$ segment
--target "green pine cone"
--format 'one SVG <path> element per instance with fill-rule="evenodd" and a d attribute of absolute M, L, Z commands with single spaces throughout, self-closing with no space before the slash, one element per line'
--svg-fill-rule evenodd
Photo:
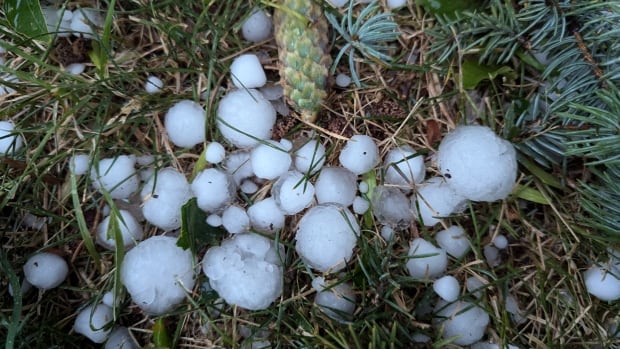
<path fill-rule="evenodd" d="M 311 0 L 281 0 L 281 8 L 276 8 L 274 16 L 275 30 L 275 36 L 279 51 L 280 69 L 281 82 L 284 88 L 284 95 L 304 120 L 311 122 L 315 121 L 324 99 L 327 94 L 325 89 L 328 73 L 328 69 L 331 59 L 327 51 L 327 41 L 328 24 L 324 16 L 320 5 Z"/>

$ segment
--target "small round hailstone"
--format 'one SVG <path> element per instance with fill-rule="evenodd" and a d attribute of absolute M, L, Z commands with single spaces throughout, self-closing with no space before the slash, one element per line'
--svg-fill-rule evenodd
<path fill-rule="evenodd" d="M 443 249 L 438 248 L 431 243 L 421 238 L 416 238 L 411 242 L 408 254 L 409 259 L 406 265 L 410 275 L 414 278 L 419 279 L 435 278 L 441 276 L 446 270 L 448 261 L 446 253 Z"/>
<path fill-rule="evenodd" d="M 176 238 L 165 236 L 154 236 L 140 243 L 126 254 L 121 267 L 121 281 L 136 304 L 146 313 L 154 315 L 161 315 L 171 310 L 185 299 L 187 292 L 191 292 L 195 282 L 193 260 L 191 250 L 185 250 L 178 246 Z"/>
<path fill-rule="evenodd" d="M 351 83 L 351 81 L 352 81 L 350 76 L 342 73 L 339 73 L 336 77 L 336 85 L 342 88 L 344 88 L 348 87 Z"/>
<path fill-rule="evenodd" d="M 479 298 L 482 296 L 484 291 L 486 287 L 484 282 L 478 278 L 473 276 L 466 279 L 466 288 L 469 293 L 471 293 L 474 297 Z"/>
<path fill-rule="evenodd" d="M 287 215 L 294 215 L 311 205 L 315 192 L 315 188 L 302 174 L 296 171 L 289 171 L 277 180 L 272 187 L 271 191 L 271 195 L 275 200 L 279 208 Z"/>
<path fill-rule="evenodd" d="M 227 303 L 237 305 L 242 308 L 250 310 L 259 310 L 266 309 L 282 292 L 282 278 L 283 274 L 282 261 L 286 258 L 283 246 L 257 234 L 251 233 L 235 234 L 231 239 L 223 240 L 221 246 L 210 247 L 202 261 L 202 268 L 204 273 L 209 279 L 209 284 Z"/>
<path fill-rule="evenodd" d="M 340 282 L 334 285 L 327 283 L 323 277 L 317 277 L 312 282 L 312 287 L 317 291 L 314 302 L 327 316 L 341 323 L 349 323 L 352 319 L 352 315 L 356 306 L 356 296 L 350 283 L 346 282 Z"/>
<path fill-rule="evenodd" d="M 257 231 L 271 234 L 284 227 L 285 221 L 285 215 L 278 206 L 274 198 L 271 196 L 260 201 L 258 201 L 248 208 L 247 212 L 249 217 L 252 228 Z"/>
<path fill-rule="evenodd" d="M 113 199 L 126 199 L 136 192 L 140 184 L 140 180 L 135 170 L 135 157 L 131 156 L 122 155 L 112 158 L 106 158 L 102 159 L 90 169 L 90 177 L 93 187 L 101 192 L 104 190 L 108 192 Z"/>
<path fill-rule="evenodd" d="M 267 80 L 265 73 L 258 57 L 254 54 L 242 54 L 234 59 L 230 67 L 231 77 L 234 85 L 239 89 L 248 88 L 258 88 L 264 86 Z"/>
<path fill-rule="evenodd" d="M 387 0 L 387 6 L 389 9 L 393 9 L 402 7 L 406 5 L 407 4 L 407 0 Z"/>
<path fill-rule="evenodd" d="M 365 194 L 369 191 L 369 186 L 367 182 L 365 181 L 360 181 L 359 184 L 358 189 L 360 193 Z"/>
<path fill-rule="evenodd" d="M 106 327 L 114 320 L 112 308 L 104 304 L 97 304 L 88 306 L 81 310 L 75 320 L 74 327 L 75 332 L 83 335 L 95 343 L 103 343 L 111 332 L 111 328 Z"/>
<path fill-rule="evenodd" d="M 207 217 L 206 222 L 209 225 L 213 227 L 218 227 L 222 225 L 223 224 L 221 216 L 216 214 L 212 214 Z"/>
<path fill-rule="evenodd" d="M 80 176 L 85 174 L 88 172 L 90 159 L 88 155 L 84 154 L 76 154 L 71 157 L 69 164 L 71 170 L 76 176 Z"/>
<path fill-rule="evenodd" d="M 101 300 L 102 304 L 104 304 L 110 307 L 118 306 L 121 302 L 121 301 L 120 297 L 115 299 L 114 292 L 112 291 L 107 291 L 103 296 Z"/>
<path fill-rule="evenodd" d="M 490 319 L 489 316 L 484 309 L 472 303 L 464 301 L 459 301 L 449 304 L 444 301 L 439 301 L 435 308 L 435 312 L 432 323 L 435 328 L 442 331 L 441 336 L 444 338 L 451 338 L 451 343 L 463 346 L 470 345 L 480 340 L 483 336 Z"/>
<path fill-rule="evenodd" d="M 411 197 L 411 203 L 414 214 L 425 226 L 431 227 L 440 222 L 442 218 L 460 212 L 465 209 L 466 199 L 455 192 L 450 186 L 445 183 L 441 177 L 434 177 L 416 187 L 416 194 Z"/>
<path fill-rule="evenodd" d="M 374 188 L 372 199 L 372 205 L 373 214 L 381 224 L 390 226 L 394 228 L 408 228 L 414 217 L 410 207 L 410 202 L 406 195 L 399 189 L 394 187 L 379 185 Z"/>
<path fill-rule="evenodd" d="M 355 174 L 359 175 L 367 172 L 374 168 L 379 162 L 379 151 L 377 146 L 373 139 L 366 135 L 354 135 L 346 144 L 339 156 L 339 160 L 342 166 L 346 168 Z"/>
<path fill-rule="evenodd" d="M 316 140 L 312 139 L 307 142 L 295 152 L 295 168 L 300 172 L 312 175 L 321 169 L 325 161 L 325 154 L 326 150 L 324 145 Z"/>
<path fill-rule="evenodd" d="M 500 265 L 501 263 L 501 257 L 499 251 L 495 246 L 489 245 L 485 245 L 483 248 L 483 254 L 487 263 L 490 267 L 495 267 Z"/>
<path fill-rule="evenodd" d="M 164 85 L 163 81 L 158 77 L 157 76 L 149 75 L 147 78 L 144 86 L 145 90 L 148 94 L 154 94 L 159 92 L 163 89 Z"/>
<path fill-rule="evenodd" d="M 267 39 L 272 35 L 273 25 L 271 19 L 265 11 L 255 8 L 250 16 L 246 20 L 242 25 L 241 31 L 244 39 L 248 41 L 257 43 L 263 41 Z"/>
<path fill-rule="evenodd" d="M 516 151 L 512 144 L 496 135 L 490 128 L 483 126 L 459 126 L 442 140 L 438 150 L 438 166 L 440 171 L 446 179 L 447 183 L 460 195 L 470 200 L 477 201 L 486 201 L 490 202 L 506 198 L 511 192 L 516 183 L 517 169 Z"/>
<path fill-rule="evenodd" d="M 69 272 L 68 265 L 65 260 L 56 254 L 45 252 L 41 252 L 30 257 L 25 264 L 23 268 L 25 277 L 28 282 L 39 289 L 47 290 L 52 289 L 60 285 L 66 278 Z"/>
<path fill-rule="evenodd" d="M 315 193 L 319 204 L 326 203 L 337 203 L 347 207 L 351 205 L 355 199 L 357 188 L 356 180 L 357 176 L 353 173 L 345 168 L 341 167 L 324 167 L 321 171 L 315 184 Z"/>
<path fill-rule="evenodd" d="M 129 331 L 126 327 L 122 326 L 115 326 L 106 342 L 104 349 L 137 349 L 139 348 L 132 337 Z"/>
<path fill-rule="evenodd" d="M 191 184 L 191 188 L 197 199 L 197 206 L 206 212 L 217 212 L 233 200 L 235 193 L 235 186 L 232 178 L 225 171 L 215 168 L 208 168 L 198 173 Z"/>
<path fill-rule="evenodd" d="M 588 292 L 597 298 L 603 301 L 614 301 L 620 298 L 620 279 L 615 275 L 605 268 L 594 265 L 587 270 L 584 274 L 585 285 Z"/>
<path fill-rule="evenodd" d="M 499 234 L 495 236 L 495 237 L 493 240 L 493 245 L 499 249 L 504 249 L 508 247 L 508 240 L 505 235 Z"/>
<path fill-rule="evenodd" d="M 64 69 L 66 72 L 72 75 L 78 75 L 82 74 L 85 70 L 86 68 L 86 64 L 82 63 L 74 63 L 67 65 Z"/>
<path fill-rule="evenodd" d="M 125 210 L 119 210 L 120 216 L 123 218 L 116 217 L 118 227 L 122 238 L 123 247 L 126 249 L 133 247 L 138 241 L 142 240 L 143 236 L 143 231 L 142 227 L 130 212 Z M 115 236 L 109 236 L 108 233 L 115 234 L 112 232 L 108 232 L 110 221 L 112 216 L 107 216 L 102 220 L 97 229 L 97 243 L 109 250 L 115 250 L 116 245 Z"/>
<path fill-rule="evenodd" d="M 248 231 L 250 226 L 250 220 L 245 210 L 238 206 L 232 205 L 223 210 L 222 217 L 222 224 L 227 231 L 231 234 L 239 234 Z"/>
<path fill-rule="evenodd" d="M 192 147 L 205 141 L 206 114 L 203 108 L 196 102 L 189 100 L 181 100 L 168 110 L 165 116 L 164 125 L 170 141 L 177 146 L 182 147 Z"/>
<path fill-rule="evenodd" d="M 450 275 L 446 275 L 434 281 L 433 285 L 433 289 L 437 295 L 445 301 L 450 302 L 456 301 L 460 292 L 460 287 L 457 279 Z"/>
<path fill-rule="evenodd" d="M 350 2 L 348 1 L 350 0 L 329 0 L 327 1 L 335 7 L 342 7 Z"/>
<path fill-rule="evenodd" d="M 141 196 L 143 201 L 142 212 L 147 221 L 165 231 L 175 230 L 181 227 L 181 208 L 193 195 L 189 184 L 185 176 L 173 168 L 169 167 L 157 171 L 148 181 L 144 186 L 141 192 Z"/>
<path fill-rule="evenodd" d="M 363 215 L 370 207 L 370 205 L 369 201 L 364 198 L 360 196 L 356 196 L 353 202 L 353 212 L 359 215 Z"/>
<path fill-rule="evenodd" d="M 410 189 L 413 183 L 420 183 L 424 180 L 425 172 L 425 168 L 423 156 L 417 155 L 414 149 L 409 146 L 405 145 L 390 150 L 385 157 L 383 165 L 385 167 L 384 182 L 386 184 L 402 186 L 406 189 Z"/>
<path fill-rule="evenodd" d="M 395 232 L 393 228 L 389 226 L 385 225 L 384 224 L 381 228 L 380 232 L 382 237 L 387 241 L 389 241 L 393 239 L 395 234 Z"/>
<path fill-rule="evenodd" d="M 361 229 L 356 219 L 350 211 L 344 207 L 334 204 L 323 204 L 315 206 L 306 212 L 299 222 L 295 236 L 296 244 L 296 250 L 302 259 L 312 268 L 322 272 L 330 271 L 335 272 L 343 269 L 352 256 Z"/>
<path fill-rule="evenodd" d="M 524 322 L 525 320 L 523 313 L 520 309 L 519 306 L 517 299 L 511 294 L 507 294 L 505 298 L 505 308 L 507 313 L 509 313 L 511 318 L 515 323 L 520 324 Z"/>
<path fill-rule="evenodd" d="M 206 161 L 213 164 L 217 164 L 224 160 L 225 156 L 225 149 L 223 145 L 217 142 L 210 142 L 206 147 L 205 151 L 205 155 Z"/>
<path fill-rule="evenodd" d="M 223 163 L 223 167 L 228 174 L 232 176 L 236 185 L 240 185 L 244 179 L 254 176 L 250 160 L 250 152 L 243 150 L 239 150 L 228 154 L 228 156 L 224 159 Z"/>
<path fill-rule="evenodd" d="M 101 14 L 98 10 L 91 8 L 80 8 L 73 11 L 70 27 L 74 35 L 94 39 L 96 38 L 95 31 L 98 27 L 99 28 L 103 27 L 104 20 Z"/>
<path fill-rule="evenodd" d="M 257 184 L 251 180 L 247 179 L 240 184 L 239 188 L 243 193 L 248 194 L 253 194 L 257 192 L 259 188 Z"/>
<path fill-rule="evenodd" d="M 461 259 L 470 249 L 470 243 L 469 236 L 465 232 L 463 228 L 459 226 L 450 226 L 450 227 L 437 233 L 435 236 L 435 241 L 436 239 L 438 245 L 443 249 L 451 256 L 457 259 Z"/>
<path fill-rule="evenodd" d="M 276 114 L 275 110 L 270 102 L 264 98 L 260 92 L 254 89 L 240 89 L 229 92 L 220 100 L 217 111 L 216 126 L 225 139 L 237 147 L 242 148 L 246 148 L 255 146 L 262 140 L 269 139 L 276 120 Z"/>
<path fill-rule="evenodd" d="M 292 160 L 290 155 L 286 150 L 282 149 L 278 142 L 271 140 L 267 140 L 255 147 L 251 152 L 250 158 L 253 171 L 258 178 L 273 180 L 277 178 L 288 171 L 291 165 Z"/>
<path fill-rule="evenodd" d="M 14 124 L 10 121 L 0 121 L 0 155 L 9 155 L 15 153 L 21 149 L 23 145 L 23 138 L 18 134 L 13 134 L 14 128 Z"/>

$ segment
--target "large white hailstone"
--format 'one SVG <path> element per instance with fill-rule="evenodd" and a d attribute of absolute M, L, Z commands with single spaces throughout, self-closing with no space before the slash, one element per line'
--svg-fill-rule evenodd
<path fill-rule="evenodd" d="M 143 201 L 142 212 L 147 221 L 163 230 L 168 231 L 181 228 L 181 208 L 193 195 L 189 184 L 185 176 L 173 168 L 169 167 L 160 170 L 148 180 L 142 190 L 141 195 Z"/>
<path fill-rule="evenodd" d="M 248 208 L 247 212 L 249 217 L 252 228 L 257 231 L 265 233 L 274 233 L 285 225 L 285 215 L 278 206 L 274 198 L 271 196 L 260 201 L 258 201 Z"/>
<path fill-rule="evenodd" d="M 470 241 L 469 237 L 465 232 L 463 228 L 459 226 L 450 226 L 450 227 L 437 233 L 435 236 L 435 241 L 436 239 L 438 245 L 443 249 L 451 256 L 457 259 L 461 259 L 470 249 Z"/>
<path fill-rule="evenodd" d="M 425 174 L 424 156 L 417 155 L 414 149 L 409 146 L 405 145 L 390 150 L 385 157 L 383 164 L 385 168 L 384 181 L 385 184 L 396 185 L 400 186 L 406 189 L 410 189 L 414 183 L 420 183 L 424 180 Z"/>
<path fill-rule="evenodd" d="M 126 249 L 133 247 L 138 241 L 142 240 L 143 236 L 143 231 L 142 227 L 130 212 L 125 210 L 119 210 L 120 215 L 122 218 L 116 216 L 117 225 L 121 234 L 123 247 Z M 104 218 L 97 228 L 97 243 L 110 250 L 114 250 L 116 246 L 115 236 L 113 235 L 108 236 L 108 231 L 112 215 Z M 110 231 L 112 235 L 115 232 Z"/>
<path fill-rule="evenodd" d="M 441 218 L 449 216 L 455 213 L 458 213 L 465 209 L 466 199 L 458 194 L 448 185 L 444 181 L 441 177 L 434 177 L 416 187 L 416 194 L 411 197 L 411 201 L 412 209 L 416 218 L 421 219 L 421 223 L 429 227 L 433 226 L 441 221 Z"/>
<path fill-rule="evenodd" d="M 253 9 L 252 13 L 246 20 L 242 25 L 241 29 L 243 38 L 248 41 L 257 43 L 263 41 L 267 39 L 272 35 L 273 25 L 271 19 L 264 10 L 257 9 Z"/>
<path fill-rule="evenodd" d="M 161 315 L 171 310 L 185 299 L 187 292 L 191 292 L 195 282 L 193 260 L 191 251 L 185 250 L 178 246 L 176 238 L 165 236 L 154 236 L 140 243 L 126 254 L 121 267 L 121 281 L 136 304 L 145 312 L 154 315 Z"/>
<path fill-rule="evenodd" d="M 319 204 L 326 203 L 337 203 L 346 207 L 351 206 L 356 196 L 357 186 L 356 180 L 357 176 L 353 173 L 345 168 L 341 167 L 323 167 L 315 184 L 315 193 Z"/>
<path fill-rule="evenodd" d="M 20 134 L 14 134 L 14 124 L 10 121 L 0 121 L 0 155 L 12 154 L 20 150 L 23 145 L 23 140 Z"/>
<path fill-rule="evenodd" d="M 205 141 L 206 114 L 203 108 L 196 102 L 189 100 L 181 100 L 168 110 L 165 116 L 164 125 L 170 141 L 177 146 L 182 147 L 192 147 Z"/>
<path fill-rule="evenodd" d="M 287 215 L 293 215 L 300 212 L 311 204 L 315 193 L 315 188 L 302 174 L 296 171 L 289 171 L 277 180 L 272 187 L 271 194 L 280 209 Z"/>
<path fill-rule="evenodd" d="M 230 70 L 232 77 L 233 84 L 239 89 L 248 88 L 258 88 L 264 86 L 267 80 L 265 73 L 258 57 L 254 54 L 242 54 L 234 59 L 230 66 Z"/>
<path fill-rule="evenodd" d="M 219 163 L 224 160 L 225 156 L 225 149 L 223 145 L 217 142 L 211 142 L 206 146 L 205 153 L 205 158 L 207 162 L 215 164 Z"/>
<path fill-rule="evenodd" d="M 335 272 L 343 269 L 352 256 L 360 230 L 357 220 L 347 208 L 334 204 L 324 204 L 315 206 L 306 212 L 299 222 L 295 237 L 297 254 L 312 268 L 322 272 L 330 271 Z"/>
<path fill-rule="evenodd" d="M 160 92 L 164 86 L 164 84 L 162 80 L 158 77 L 153 75 L 149 75 L 147 78 L 144 86 L 145 90 L 148 94 L 154 94 Z"/>
<path fill-rule="evenodd" d="M 249 179 L 247 179 L 242 181 L 238 188 L 244 193 L 247 194 L 253 194 L 257 192 L 259 188 L 258 184 L 257 184 L 253 181 Z"/>
<path fill-rule="evenodd" d="M 203 210 L 207 212 L 214 212 L 218 211 L 233 200 L 235 192 L 235 186 L 232 178 L 225 171 L 215 168 L 209 168 L 200 172 L 194 179 L 191 184 L 191 188 L 197 199 L 197 205 Z"/>
<path fill-rule="evenodd" d="M 73 16 L 72 11 L 68 10 L 59 10 L 52 7 L 45 6 L 41 8 L 46 24 L 48 32 L 52 33 L 56 33 L 60 37 L 65 37 L 70 35 L 71 27 L 71 20 Z"/>
<path fill-rule="evenodd" d="M 275 110 L 270 102 L 264 98 L 260 92 L 254 89 L 240 89 L 229 92 L 220 100 L 217 111 L 216 126 L 226 140 L 240 148 L 246 148 L 255 146 L 262 140 L 269 139 L 276 119 L 276 114 Z"/>
<path fill-rule="evenodd" d="M 464 301 L 459 301 L 449 304 L 444 301 L 439 301 L 435 308 L 435 314 L 432 322 L 435 328 L 442 331 L 441 337 L 453 339 L 450 343 L 463 346 L 472 344 L 480 340 L 483 336 L 489 321 L 489 316 L 485 310 L 478 306 L 472 303 Z"/>
<path fill-rule="evenodd" d="M 325 161 L 325 156 L 326 150 L 324 145 L 318 141 L 313 139 L 307 142 L 295 152 L 295 168 L 300 172 L 312 175 L 321 169 Z"/>
<path fill-rule="evenodd" d="M 356 305 L 356 296 L 350 283 L 346 282 L 340 282 L 336 284 L 327 283 L 323 277 L 317 277 L 312 282 L 312 287 L 317 291 L 314 302 L 326 315 L 335 320 L 342 323 L 346 323 L 350 321 Z"/>
<path fill-rule="evenodd" d="M 446 275 L 434 281 L 433 285 L 433 289 L 444 301 L 451 302 L 455 301 L 458 297 L 460 292 L 460 287 L 458 281 L 454 276 Z"/>
<path fill-rule="evenodd" d="M 113 309 L 105 304 L 98 304 L 96 305 L 91 305 L 86 307 L 80 311 L 75 320 L 73 328 L 74 328 L 75 332 L 83 335 L 95 343 L 103 343 L 111 332 L 111 328 L 107 326 L 114 320 Z"/>
<path fill-rule="evenodd" d="M 360 196 L 356 196 L 353 202 L 353 210 L 355 214 L 361 215 L 365 213 L 370 207 L 370 205 L 369 201 L 364 198 Z"/>
<path fill-rule="evenodd" d="M 373 139 L 366 135 L 354 135 L 346 144 L 339 156 L 339 160 L 342 166 L 357 175 L 359 175 L 367 172 L 374 168 L 379 162 L 379 151 L 377 146 Z"/>
<path fill-rule="evenodd" d="M 112 158 L 106 158 L 102 159 L 90 169 L 90 177 L 93 187 L 101 192 L 104 190 L 108 192 L 111 197 L 115 199 L 126 199 L 138 190 L 140 179 L 135 170 L 135 157 L 131 156 L 122 155 Z"/>
<path fill-rule="evenodd" d="M 220 246 L 211 247 L 205 255 L 202 261 L 202 268 L 204 273 L 209 279 L 210 286 L 228 303 L 250 310 L 257 310 L 266 309 L 282 292 L 282 278 L 283 274 L 282 263 L 285 256 L 283 246 L 257 234 L 251 233 L 235 234 L 231 239 L 224 240 Z"/>
<path fill-rule="evenodd" d="M 410 206 L 410 202 L 406 195 L 400 189 L 399 188 L 380 185 L 375 187 L 372 197 L 372 205 L 373 214 L 381 224 L 393 227 L 394 228 L 407 228 L 412 222 L 414 217 Z"/>
<path fill-rule="evenodd" d="M 77 177 L 85 174 L 88 172 L 90 159 L 88 155 L 84 154 L 75 154 L 70 158 L 69 167 L 70 171 L 74 173 Z"/>
<path fill-rule="evenodd" d="M 116 326 L 111 332 L 109 337 L 105 345 L 104 349 L 138 349 L 139 347 L 135 342 L 129 331 L 126 327 L 122 326 Z"/>
<path fill-rule="evenodd" d="M 250 156 L 250 152 L 243 150 L 230 153 L 224 160 L 223 167 L 226 171 L 226 172 L 232 176 L 236 185 L 240 185 L 244 179 L 254 176 L 253 170 L 251 165 Z"/>
<path fill-rule="evenodd" d="M 95 29 L 103 27 L 104 19 L 100 11 L 92 8 L 80 8 L 75 10 L 74 10 L 72 14 L 70 27 L 74 35 L 79 36 L 83 36 L 87 38 L 96 38 Z"/>
<path fill-rule="evenodd" d="M 274 180 L 289 170 L 292 160 L 288 151 L 284 150 L 280 143 L 272 140 L 267 140 L 255 147 L 251 152 L 250 158 L 253 171 L 256 176 L 263 179 Z"/>
<path fill-rule="evenodd" d="M 250 226 L 250 220 L 248 215 L 244 209 L 238 206 L 232 205 L 223 210 L 222 217 L 222 224 L 227 231 L 231 234 L 239 234 L 248 231 Z"/>
<path fill-rule="evenodd" d="M 69 272 L 68 265 L 65 260 L 56 254 L 46 252 L 42 252 L 34 255 L 29 258 L 23 267 L 25 277 L 28 282 L 39 289 L 47 290 L 52 289 L 60 285 L 66 278 Z"/>
<path fill-rule="evenodd" d="M 407 4 L 407 0 L 387 0 L 387 6 L 389 9 L 393 9 L 405 6 Z"/>
<path fill-rule="evenodd" d="M 419 279 L 435 278 L 440 276 L 446 271 L 448 259 L 446 253 L 443 249 L 438 248 L 431 243 L 421 238 L 416 238 L 411 242 L 406 265 L 410 275 L 414 278 Z"/>
<path fill-rule="evenodd" d="M 517 169 L 516 152 L 512 144 L 496 135 L 490 128 L 483 126 L 459 126 L 442 140 L 438 150 L 438 163 L 439 169 L 449 185 L 461 196 L 474 201 L 494 201 L 506 198 L 511 192 L 516 183 Z"/>
<path fill-rule="evenodd" d="M 605 268 L 595 265 L 594 265 L 585 272 L 583 276 L 587 291 L 598 299 L 605 301 L 614 301 L 620 298 L 620 279 L 618 279 L 616 272 L 611 272 Z"/>

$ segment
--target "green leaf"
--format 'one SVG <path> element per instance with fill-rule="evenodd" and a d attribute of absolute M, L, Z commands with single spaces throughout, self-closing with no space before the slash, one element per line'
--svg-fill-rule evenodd
<path fill-rule="evenodd" d="M 535 189 L 525 186 L 519 185 L 514 189 L 513 195 L 521 199 L 540 204 L 549 205 L 549 202 L 545 196 L 539 191 Z"/>
<path fill-rule="evenodd" d="M 31 38 L 39 38 L 48 34 L 47 27 L 42 11 L 39 0 L 5 0 L 4 9 L 8 23 L 15 31 Z"/>
<path fill-rule="evenodd" d="M 518 160 L 524 167 L 528 169 L 530 173 L 540 180 L 543 183 L 552 187 L 559 189 L 564 189 L 564 187 L 560 181 L 553 175 L 547 172 L 543 169 L 530 160 L 523 156 L 519 156 Z"/>
<path fill-rule="evenodd" d="M 465 60 L 461 67 L 463 89 L 473 89 L 482 81 L 487 79 L 490 80 L 494 79 L 500 75 L 514 76 L 515 74 L 514 70 L 507 66 L 487 65 L 483 65 L 476 61 L 472 60 Z"/>
<path fill-rule="evenodd" d="M 178 246 L 184 249 L 190 249 L 194 255 L 200 249 L 205 246 L 217 244 L 226 233 L 222 228 L 209 226 L 206 222 L 207 214 L 198 207 L 196 198 L 193 198 L 181 207 L 181 217 L 182 223 L 180 236 L 177 242 Z"/>
<path fill-rule="evenodd" d="M 478 8 L 481 4 L 481 2 L 477 0 L 417 0 L 416 3 L 424 8 L 428 12 L 434 15 L 452 15 L 456 12 L 472 9 L 471 10 Z"/>

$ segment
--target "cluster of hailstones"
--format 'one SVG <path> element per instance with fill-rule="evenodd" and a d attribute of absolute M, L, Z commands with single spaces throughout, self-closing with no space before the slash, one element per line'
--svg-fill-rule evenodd
<path fill-rule="evenodd" d="M 202 258 L 202 267 L 211 287 L 227 302 L 249 310 L 265 309 L 282 294 L 284 247 L 265 236 L 284 228 L 286 216 L 303 214 L 296 228 L 295 249 L 301 259 L 315 271 L 327 274 L 341 271 L 352 258 L 360 232 L 358 217 L 371 208 L 385 239 L 391 239 L 394 231 L 406 228 L 415 222 L 432 227 L 445 217 L 461 212 L 468 201 L 496 201 L 507 197 L 516 182 L 517 166 L 514 147 L 483 126 L 459 126 L 442 140 L 436 158 L 440 176 L 426 179 L 424 158 L 406 144 L 389 150 L 381 163 L 377 146 L 371 137 L 356 134 L 347 141 L 339 156 L 340 166 L 324 166 L 326 149 L 319 139 L 310 135 L 293 141 L 269 139 L 277 116 L 274 105 L 281 96 L 277 88 L 265 87 L 266 76 L 256 55 L 246 54 L 235 59 L 231 66 L 232 81 L 236 88 L 222 96 L 217 112 L 216 125 L 223 138 L 237 149 L 227 154 L 223 145 L 210 142 L 204 152 L 210 167 L 198 173 L 190 184 L 183 173 L 171 167 L 154 170 L 154 156 L 122 155 L 94 162 L 86 155 L 75 155 L 70 162 L 70 170 L 76 175 L 89 174 L 94 189 L 107 192 L 113 199 L 127 200 L 141 187 L 142 215 L 151 224 L 166 232 L 178 230 L 181 224 L 181 207 L 190 199 L 196 196 L 198 206 L 209 214 L 207 224 L 223 227 L 232 235 L 218 246 L 211 247 Z M 131 212 L 122 209 L 111 212 L 97 227 L 97 243 L 106 249 L 114 249 L 119 242 L 128 250 L 121 269 L 121 279 L 135 303 L 148 314 L 161 315 L 179 305 L 195 285 L 196 278 L 191 252 L 178 247 L 174 237 L 164 235 L 143 239 L 142 225 Z M 468 236 L 460 226 L 452 226 L 435 234 L 435 243 L 421 238 L 411 241 L 406 268 L 413 278 L 433 281 L 433 288 L 440 299 L 435 308 L 435 324 L 445 338 L 455 337 L 454 344 L 467 345 L 480 341 L 489 322 L 488 314 L 474 303 L 462 299 L 458 279 L 445 274 L 450 256 L 457 260 L 463 258 L 470 248 Z M 108 326 L 113 317 L 114 294 L 108 291 L 100 302 L 83 308 L 76 318 L 74 329 L 97 343 L 107 341 L 106 347 L 133 346 L 127 328 Z M 169 109 L 164 118 L 168 139 L 178 147 L 192 147 L 205 142 L 206 116 L 203 107 L 193 101 L 182 100 Z M 355 293 L 351 284 L 318 276 L 311 284 L 317 293 L 314 301 L 329 316 L 340 322 L 347 322 L 355 309 Z M 55 253 L 41 252 L 30 257 L 24 266 L 23 293 L 30 285 L 46 290 L 59 286 L 70 272 L 66 261 Z M 618 251 L 609 251 L 613 261 L 608 265 L 594 265 L 583 274 L 589 292 L 603 300 L 620 299 L 620 281 L 612 274 L 620 268 Z M 11 122 L 1 121 L 0 126 L 0 155 L 16 155 L 24 143 Z M 498 249 L 507 248 L 508 240 L 500 234 L 483 250 L 490 264 L 497 263 Z M 485 282 L 473 277 L 466 280 L 466 289 L 476 297 L 481 297 Z M 372 188 L 358 177 L 370 171 L 380 172 L 382 184 Z M 506 306 L 515 321 L 522 321 L 515 298 L 508 295 Z M 163 88 L 161 80 L 150 76 L 145 87 L 150 94 Z M 244 206 L 236 200 L 238 189 L 248 195 L 257 194 L 252 204 Z M 122 243 L 107 234 L 113 218 L 120 229 Z M 264 183 L 272 184 L 269 196 L 259 187 Z M 259 10 L 247 20 L 267 17 Z M 490 348 L 487 343 L 477 342 L 477 348 Z M 419 335 L 419 341 L 429 340 Z"/>

